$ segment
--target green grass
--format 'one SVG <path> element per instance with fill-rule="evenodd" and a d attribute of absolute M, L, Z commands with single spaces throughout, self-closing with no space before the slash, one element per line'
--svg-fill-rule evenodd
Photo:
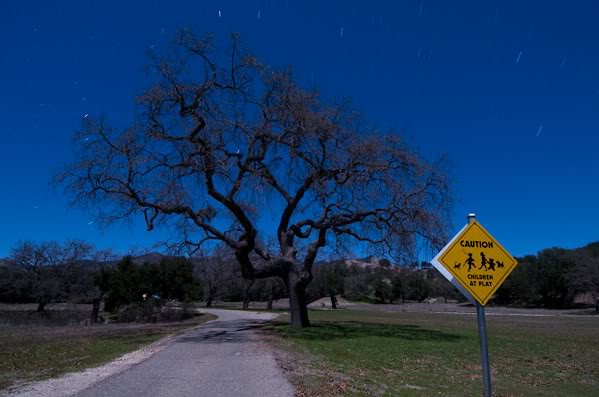
<path fill-rule="evenodd" d="M 177 323 L 151 324 L 118 324 L 100 325 L 92 327 L 76 326 L 52 327 L 8 327 L 0 328 L 0 389 L 5 389 L 11 386 L 26 382 L 54 377 L 67 372 L 79 371 L 111 361 L 124 354 L 138 349 L 165 336 L 216 318 L 208 313 L 189 320 Z"/>
<path fill-rule="evenodd" d="M 311 316 L 314 326 L 307 329 L 296 329 L 282 323 L 270 327 L 281 345 L 291 352 L 294 361 L 301 363 L 294 371 L 293 381 L 304 395 L 383 396 L 480 396 L 482 388 L 477 324 L 475 316 L 422 313 L 389 313 L 340 310 L 336 311 L 312 311 Z M 596 340 L 599 330 L 599 317 L 523 317 L 487 316 L 487 324 L 494 393 L 498 396 L 599 396 L 599 345 Z"/>

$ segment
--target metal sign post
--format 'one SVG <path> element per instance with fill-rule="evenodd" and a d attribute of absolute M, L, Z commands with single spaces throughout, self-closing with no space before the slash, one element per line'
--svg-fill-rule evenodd
<path fill-rule="evenodd" d="M 488 344 L 486 330 L 486 322 L 484 306 L 477 302 L 476 304 L 478 324 L 480 345 L 480 349 L 482 372 L 484 391 L 484 397 L 492 397 L 492 387 L 490 373 L 490 367 L 488 349 Z M 475 214 L 468 214 L 468 223 L 470 224 L 475 221 Z"/>
<path fill-rule="evenodd" d="M 482 367 L 482 371 L 484 390 L 484 397 L 492 397 L 492 389 L 490 373 L 490 369 L 488 349 L 486 330 L 486 324 L 484 307 L 478 303 L 476 304 L 477 312 L 479 333 L 480 345 L 480 350 Z"/>

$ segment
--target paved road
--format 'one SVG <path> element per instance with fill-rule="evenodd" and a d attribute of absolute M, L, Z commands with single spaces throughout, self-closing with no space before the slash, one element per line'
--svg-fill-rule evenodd
<path fill-rule="evenodd" d="M 197 397 L 201 396 L 220 397 L 280 397 L 293 396 L 293 389 L 286 379 L 268 347 L 259 337 L 255 328 L 272 318 L 273 314 L 211 309 L 202 310 L 218 315 L 219 319 L 187 333 L 178 338 L 169 346 L 145 361 L 124 372 L 106 379 L 75 395 L 81 397 Z"/>

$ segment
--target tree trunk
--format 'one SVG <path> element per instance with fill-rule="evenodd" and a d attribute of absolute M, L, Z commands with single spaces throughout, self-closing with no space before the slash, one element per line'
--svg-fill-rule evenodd
<path fill-rule="evenodd" d="M 595 311 L 599 313 L 599 297 L 597 297 L 596 300 Z"/>
<path fill-rule="evenodd" d="M 337 300 L 334 294 L 330 294 L 331 305 L 332 309 L 336 309 L 338 308 L 337 304 Z"/>
<path fill-rule="evenodd" d="M 251 300 L 250 297 L 250 293 L 249 291 L 252 286 L 254 282 L 253 280 L 246 280 L 244 284 L 243 299 L 243 310 L 248 310 L 249 308 L 249 304 Z"/>
<path fill-rule="evenodd" d="M 100 308 L 100 304 L 103 296 L 102 297 L 103 294 L 93 299 L 92 303 L 92 307 L 90 323 L 95 325 L 98 321 L 99 312 Z"/>
<path fill-rule="evenodd" d="M 273 309 L 273 305 L 275 285 L 275 282 L 272 278 L 268 283 L 268 293 L 267 306 L 267 310 L 271 310 Z"/>
<path fill-rule="evenodd" d="M 301 280 L 295 273 L 290 273 L 285 281 L 289 295 L 289 302 L 291 318 L 291 324 L 292 326 L 304 328 L 310 326 L 308 315 L 307 304 L 305 295 L 305 291 L 307 286 L 307 282 Z"/>
<path fill-rule="evenodd" d="M 45 302 L 41 301 L 43 302 L 38 302 L 38 306 L 36 311 L 39 312 L 43 312 L 45 311 L 45 307 L 47 304 L 47 302 Z"/>
<path fill-rule="evenodd" d="M 210 296 L 207 296 L 206 301 L 206 307 L 211 307 L 212 305 L 213 299 L 212 295 L 208 295 Z"/>

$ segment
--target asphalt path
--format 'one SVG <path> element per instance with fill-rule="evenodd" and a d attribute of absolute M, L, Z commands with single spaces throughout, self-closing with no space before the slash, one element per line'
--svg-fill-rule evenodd
<path fill-rule="evenodd" d="M 273 318 L 274 314 L 239 311 L 211 309 L 205 309 L 201 311 L 216 314 L 219 318 L 187 333 L 177 338 L 167 347 L 146 360 L 125 371 L 101 381 L 74 395 L 80 397 L 193 397 L 199 396 L 222 397 L 285 397 L 294 395 L 294 390 L 284 376 L 269 347 L 261 338 L 257 330 L 263 323 Z"/>

